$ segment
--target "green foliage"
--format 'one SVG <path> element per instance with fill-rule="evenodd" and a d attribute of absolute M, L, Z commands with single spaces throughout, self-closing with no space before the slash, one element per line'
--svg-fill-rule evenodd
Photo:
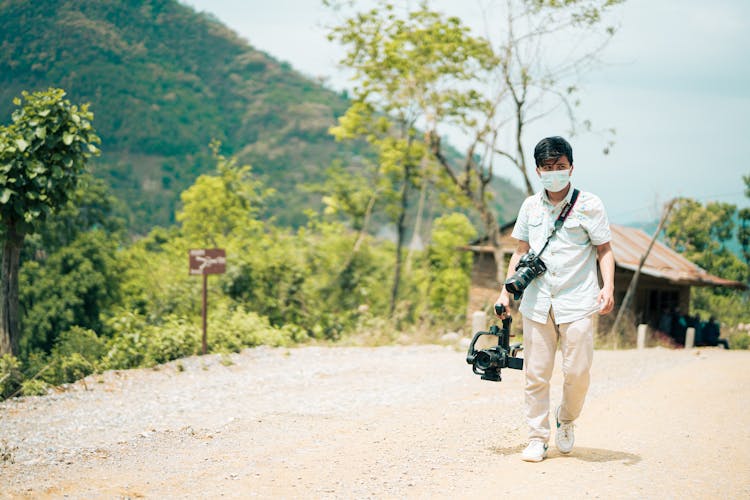
<path fill-rule="evenodd" d="M 570 15 L 572 21 L 577 24 L 592 25 L 600 22 L 605 12 L 611 7 L 624 2 L 626 0 L 597 0 L 593 1 L 589 0 L 524 0 L 525 3 L 537 11 L 545 9 L 554 14 L 560 15 L 561 10 Z"/>
<path fill-rule="evenodd" d="M 106 369 L 124 369 L 145 366 L 151 366 L 187 356 L 197 354 L 200 344 L 199 320 L 194 318 L 184 318 L 173 316 L 168 317 L 159 325 L 148 325 L 143 317 L 130 313 L 123 313 L 110 319 L 108 327 L 113 333 L 107 344 L 107 351 L 102 360 L 102 367 Z"/>
<path fill-rule="evenodd" d="M 107 234 L 98 229 L 79 234 L 72 243 L 59 249 L 45 258 L 24 263 L 20 275 L 20 301 L 24 314 L 22 326 L 25 333 L 20 344 L 25 353 L 38 349 L 49 351 L 61 333 L 75 326 L 102 332 L 104 312 L 119 301 L 119 271 L 115 258 L 117 243 Z"/>
<path fill-rule="evenodd" d="M 42 396 L 47 394 L 49 386 L 47 383 L 42 380 L 36 379 L 31 379 L 27 380 L 24 380 L 21 385 L 21 390 L 20 394 L 24 396 Z"/>
<path fill-rule="evenodd" d="M 498 62 L 487 39 L 470 36 L 470 31 L 458 18 L 446 16 L 428 9 L 426 2 L 402 16 L 398 15 L 394 4 L 381 0 L 374 9 L 355 14 L 330 31 L 329 37 L 347 47 L 347 54 L 341 63 L 354 71 L 356 84 L 352 104 L 331 133 L 339 140 L 363 139 L 372 145 L 378 156 L 378 169 L 375 184 L 379 196 L 380 208 L 396 226 L 397 239 L 390 312 L 394 313 L 402 284 L 402 251 L 406 238 L 406 220 L 413 195 L 419 190 L 434 191 L 439 173 L 430 154 L 431 139 L 419 129 L 431 130 L 451 124 L 467 127 L 475 124 L 475 113 L 492 106 L 476 88 L 481 80 L 478 75 L 488 73 Z"/>
<path fill-rule="evenodd" d="M 728 279 L 744 282 L 750 279 L 750 268 L 728 249 L 727 245 L 734 233 L 734 216 L 737 210 L 735 205 L 717 202 L 709 202 L 705 206 L 695 200 L 684 198 L 679 200 L 670 214 L 665 230 L 666 241 L 669 246 L 682 254 L 688 259 L 710 272 Z"/>
<path fill-rule="evenodd" d="M 261 52 L 209 15 L 199 13 L 175 0 L 41 0 L 33 2 L 13 0 L 0 2 L 0 30 L 3 34 L 3 49 L 0 53 L 0 116 L 8 115 L 10 99 L 25 89 L 43 89 L 53 85 L 64 86 L 75 101 L 90 102 L 97 113 L 97 128 L 109 153 L 97 162 L 96 175 L 108 181 L 127 204 L 130 228 L 144 234 L 156 224 L 171 224 L 180 195 L 198 176 L 211 170 L 210 152 L 206 146 L 213 138 L 222 141 L 233 154 L 241 154 L 242 160 L 256 166 L 260 174 L 278 190 L 320 180 L 323 166 L 353 150 L 335 144 L 326 131 L 347 105 L 344 97 Z M 303 192 L 278 202 L 272 208 L 285 223 L 304 223 L 303 210 L 318 201 Z"/>
<path fill-rule="evenodd" d="M 13 388 L 27 394 L 43 392 L 48 386 L 68 383 L 101 370 L 150 366 L 200 352 L 200 278 L 187 274 L 187 250 L 210 236 L 228 251 L 228 273 L 209 279 L 208 345 L 212 352 L 226 353 L 260 345 L 289 346 L 309 339 L 336 340 L 369 332 L 369 338 L 394 339 L 398 332 L 385 317 L 389 301 L 388 279 L 394 246 L 364 234 L 356 234 L 339 222 L 326 221 L 311 214 L 308 224 L 296 232 L 276 228 L 258 220 L 266 188 L 244 168 L 238 168 L 234 161 L 219 157 L 217 175 L 205 176 L 194 185 L 203 188 L 199 196 L 189 197 L 181 214 L 182 226 L 168 230 L 156 229 L 147 236 L 122 249 L 102 230 L 89 228 L 49 254 L 28 260 L 24 266 L 26 316 L 25 357 Z M 466 216 L 455 214 L 436 220 L 431 248 L 414 256 L 417 271 L 407 277 L 403 302 L 397 316 L 408 326 L 426 314 L 457 316 L 468 285 L 468 255 L 453 250 L 475 234 Z M 226 231 L 211 234 L 200 222 L 200 206 L 215 200 L 217 209 L 210 214 Z M 63 230 L 42 241 L 67 241 L 67 232 Z M 70 228 L 69 219 L 59 219 L 59 228 Z M 98 294 L 105 289 L 114 292 L 112 298 Z M 75 219 L 81 210 L 70 210 L 69 217 Z M 190 224 L 190 216 L 196 217 L 198 224 Z"/>
<path fill-rule="evenodd" d="M 129 312 L 123 312 L 109 318 L 107 326 L 111 336 L 106 345 L 107 352 L 102 359 L 102 369 L 124 369 L 133 368 L 145 365 L 148 340 L 143 332 L 148 324 L 142 316 Z"/>
<path fill-rule="evenodd" d="M 121 271 L 120 277 L 121 297 L 119 308 L 126 311 L 132 311 L 143 316 L 151 323 L 158 323 L 159 319 L 170 315 L 187 316 L 200 312 L 200 285 L 198 277 L 188 275 L 188 251 L 190 247 L 179 235 L 177 228 L 166 230 L 157 228 L 146 237 L 134 243 L 118 255 Z M 109 334 L 109 329 L 104 329 Z"/>
<path fill-rule="evenodd" d="M 726 203 L 710 202 L 704 205 L 694 200 L 685 198 L 679 200 L 671 212 L 665 228 L 666 241 L 668 245 L 709 272 L 724 278 L 746 283 L 750 280 L 750 266 L 729 250 L 728 245 L 734 235 L 735 228 L 734 217 L 737 211 L 735 206 Z M 714 316 L 725 326 L 733 327 L 742 323 L 750 323 L 750 296 L 745 292 L 719 287 L 709 288 L 695 288 L 691 295 L 691 310 L 704 317 Z M 741 226 L 738 237 L 742 238 Z"/>
<path fill-rule="evenodd" d="M 491 68 L 498 63 L 487 40 L 470 36 L 468 27 L 462 25 L 460 19 L 431 11 L 423 4 L 402 18 L 397 15 L 395 5 L 381 0 L 374 9 L 356 14 L 348 19 L 340 26 L 332 29 L 329 38 L 350 48 L 342 64 L 353 69 L 359 85 L 355 90 L 355 103 L 368 103 L 396 120 L 413 126 L 418 114 L 435 113 L 428 118 L 439 122 L 446 116 L 460 116 L 479 99 L 479 94 L 469 86 L 457 83 L 475 81 L 476 74 Z"/>
<path fill-rule="evenodd" d="M 728 338 L 728 342 L 731 349 L 741 349 L 746 350 L 750 349 L 750 334 L 746 331 L 734 331 L 729 334 Z"/>
<path fill-rule="evenodd" d="M 272 327 L 268 319 L 253 312 L 245 311 L 243 307 L 239 307 L 233 311 L 220 310 L 216 321 L 212 321 L 209 336 L 209 344 L 212 352 L 238 352 L 244 348 L 262 345 L 279 346 L 288 346 L 303 339 L 305 334 L 300 335 L 300 330 L 290 325 L 280 328 Z"/>
<path fill-rule="evenodd" d="M 89 363 L 94 364 L 106 353 L 106 342 L 102 339 L 92 330 L 83 328 L 79 326 L 75 326 L 60 335 L 52 351 L 53 357 L 62 357 L 78 355 Z"/>
<path fill-rule="evenodd" d="M 200 346 L 200 331 L 198 321 L 193 318 L 189 319 L 170 317 L 161 325 L 148 327 L 144 332 L 147 340 L 147 349 L 145 355 L 145 365 L 159 364 L 179 358 L 197 354 Z"/>
<path fill-rule="evenodd" d="M 372 156 L 364 142 L 336 143 L 327 131 L 349 105 L 346 94 L 329 90 L 323 82 L 303 75 L 252 46 L 212 16 L 200 13 L 176 0 L 37 0 L 33 2 L 9 0 L 0 3 L 0 31 L 4 37 L 0 54 L 0 118 L 11 114 L 11 99 L 23 90 L 39 90 L 62 85 L 74 101 L 89 102 L 97 114 L 97 129 L 107 153 L 95 161 L 95 176 L 106 181 L 124 204 L 118 208 L 130 232 L 145 234 L 156 225 L 172 225 L 181 194 L 198 176 L 214 169 L 208 144 L 214 139 L 223 142 L 228 152 L 251 166 L 267 185 L 286 196 L 272 198 L 264 208 L 264 216 L 274 216 L 281 225 L 300 227 L 306 223 L 305 210 L 321 208 L 319 196 L 300 187 L 324 181 L 323 169 L 337 159 L 349 165 L 351 158 Z M 515 205 L 504 215 L 511 218 Z"/>
<path fill-rule="evenodd" d="M 3 242 L 0 304 L 0 352 L 17 352 L 19 336 L 18 287 L 21 249 L 26 235 L 34 232 L 50 213 L 64 208 L 72 196 L 89 157 L 99 152 L 95 144 L 100 141 L 91 124 L 93 117 L 86 105 L 79 107 L 64 99 L 65 93 L 62 89 L 50 89 L 44 92 L 22 93 L 24 104 L 17 97 L 13 102 L 18 108 L 12 114 L 12 125 L 0 127 L 0 224 L 3 230 Z"/>
<path fill-rule="evenodd" d="M 270 190 L 262 191 L 262 183 L 252 176 L 250 166 L 238 166 L 235 158 L 227 159 L 218 153 L 219 143 L 214 143 L 214 152 L 217 163 L 217 175 L 201 175 L 194 184 L 181 195 L 183 207 L 177 214 L 177 221 L 182 224 L 182 234 L 189 242 L 199 245 L 210 245 L 217 246 L 220 241 L 223 245 L 229 236 L 240 232 L 249 233 L 258 232 L 263 226 L 256 218 L 264 200 L 273 192 Z"/>
<path fill-rule="evenodd" d="M 107 234 L 109 239 L 120 242 L 124 228 L 124 220 L 117 214 L 122 211 L 119 207 L 123 203 L 115 198 L 106 184 L 88 173 L 83 173 L 80 178 L 73 194 L 66 204 L 48 217 L 44 224 L 39 227 L 35 233 L 26 237 L 22 257 L 22 261 L 39 260 L 41 256 L 48 255 L 65 246 L 72 244 L 80 234 L 94 229 L 102 231 Z"/>
<path fill-rule="evenodd" d="M 67 383 L 71 383 L 93 373 L 97 370 L 99 361 L 105 352 L 105 341 L 99 338 L 94 331 L 76 326 L 64 332 L 57 338 L 56 342 L 49 355 L 45 355 L 40 351 L 36 351 L 26 359 L 25 368 L 26 378 L 22 392 L 25 395 L 30 395 L 34 391 L 44 391 L 49 386 L 55 386 Z"/>
<path fill-rule="evenodd" d="M 4 399 L 10 396 L 16 392 L 23 380 L 23 374 L 21 370 L 21 362 L 15 357 L 9 354 L 0 355 L 0 399 Z"/>
<path fill-rule="evenodd" d="M 58 359 L 57 367 L 58 373 L 57 375 L 59 380 L 63 383 L 73 382 L 87 376 L 95 371 L 94 365 L 78 353 L 73 353 L 69 355 Z"/>
<path fill-rule="evenodd" d="M 704 319 L 713 316 L 718 319 L 723 326 L 727 328 L 732 328 L 739 324 L 750 322 L 750 297 L 738 291 L 733 291 L 730 293 L 722 292 L 709 288 L 694 288 L 691 293 L 691 309 L 694 314 L 698 314 Z"/>
<path fill-rule="evenodd" d="M 465 318 L 471 275 L 472 257 L 470 252 L 464 252 L 457 250 L 477 235 L 476 231 L 466 216 L 459 214 L 452 214 L 436 219 L 432 234 L 432 242 L 427 252 L 430 279 L 429 284 L 429 306 L 432 317 L 436 320 L 458 320 L 462 322 Z"/>
<path fill-rule="evenodd" d="M 743 208 L 738 213 L 739 225 L 737 233 L 737 238 L 740 244 L 742 250 L 742 254 L 746 264 L 750 265 L 750 208 Z M 750 200 L 750 175 L 743 176 L 743 181 L 745 185 L 745 196 Z"/>
<path fill-rule="evenodd" d="M 0 219 L 4 225 L 22 233 L 32 233 L 38 222 L 44 221 L 52 210 L 62 208 L 71 197 L 88 158 L 99 151 L 95 145 L 100 142 L 91 123 L 93 116 L 86 105 L 79 107 L 64 99 L 65 93 L 62 89 L 51 89 L 47 91 L 33 93 L 23 92 L 23 108 L 21 100 L 16 98 L 13 103 L 20 108 L 12 113 L 12 125 L 0 127 L 0 212 Z"/>
<path fill-rule="evenodd" d="M 379 192 L 376 185 L 377 175 L 369 162 L 355 171 L 347 169 L 338 162 L 327 169 L 325 182 L 319 186 L 310 187 L 324 194 L 322 201 L 325 205 L 324 213 L 328 215 L 342 214 L 350 218 L 352 228 L 357 231 L 366 230 L 368 226 L 368 220 L 372 214 L 373 206 L 379 196 Z"/>

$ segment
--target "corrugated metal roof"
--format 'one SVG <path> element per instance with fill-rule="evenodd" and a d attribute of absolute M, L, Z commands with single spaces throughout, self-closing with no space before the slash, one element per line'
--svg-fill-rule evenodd
<path fill-rule="evenodd" d="M 739 288 L 746 288 L 746 285 L 740 282 L 725 279 L 711 274 L 660 242 L 656 240 L 642 269 L 641 273 L 659 278 L 666 279 L 674 283 L 703 286 L 723 286 Z M 611 224 L 612 236 L 612 247 L 616 265 L 633 271 L 637 270 L 642 256 L 646 251 L 652 238 L 641 230 L 623 226 Z"/>

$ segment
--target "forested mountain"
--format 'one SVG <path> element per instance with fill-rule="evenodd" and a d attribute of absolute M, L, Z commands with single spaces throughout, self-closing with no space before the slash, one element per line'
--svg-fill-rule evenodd
<path fill-rule="evenodd" d="M 367 154 L 364 148 L 335 142 L 327 130 L 348 106 L 346 97 L 329 90 L 255 48 L 212 17 L 170 0 L 0 0 L 0 123 L 9 123 L 12 99 L 24 90 L 34 91 L 53 86 L 65 89 L 72 102 L 90 102 L 96 128 L 103 141 L 101 157 L 92 163 L 94 174 L 107 181 L 129 209 L 129 226 L 140 233 L 155 225 L 172 224 L 180 193 L 193 183 L 197 176 L 214 168 L 208 146 L 213 138 L 222 142 L 222 154 L 237 155 L 241 162 L 251 164 L 268 186 L 278 190 L 268 209 L 280 224 L 296 225 L 304 220 L 303 209 L 317 206 L 319 195 L 298 188 L 303 184 L 322 181 L 325 168 L 338 158 L 347 164 L 354 156 Z M 498 198 L 504 218 L 512 217 L 521 197 L 515 188 L 499 180 L 503 195 Z"/>

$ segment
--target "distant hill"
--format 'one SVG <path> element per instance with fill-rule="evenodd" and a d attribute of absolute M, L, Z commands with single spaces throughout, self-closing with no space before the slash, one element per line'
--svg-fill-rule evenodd
<path fill-rule="evenodd" d="M 332 91 L 253 47 L 215 19 L 172 0 L 0 0 L 0 123 L 8 123 L 13 99 L 23 90 L 36 91 L 52 86 L 64 88 L 73 102 L 90 102 L 95 115 L 95 125 L 103 140 L 101 157 L 94 162 L 94 174 L 108 181 L 129 208 L 130 227 L 140 233 L 155 225 L 171 225 L 180 194 L 197 176 L 214 168 L 208 145 L 213 138 L 222 141 L 224 155 L 236 155 L 280 193 L 269 209 L 279 223 L 293 225 L 304 222 L 303 209 L 317 206 L 317 195 L 296 188 L 305 183 L 321 182 L 324 170 L 335 158 L 345 161 L 355 155 L 367 154 L 362 145 L 336 143 L 326 131 L 348 107 L 346 96 Z M 498 207 L 514 212 L 523 197 L 513 185 L 498 179 Z"/>

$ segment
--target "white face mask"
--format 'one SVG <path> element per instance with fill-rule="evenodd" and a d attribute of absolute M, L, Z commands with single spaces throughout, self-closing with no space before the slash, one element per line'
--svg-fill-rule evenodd
<path fill-rule="evenodd" d="M 566 170 L 561 170 L 545 172 L 540 172 L 540 179 L 542 184 L 545 189 L 551 192 L 558 192 L 563 190 L 568 185 L 570 178 L 571 168 Z"/>

